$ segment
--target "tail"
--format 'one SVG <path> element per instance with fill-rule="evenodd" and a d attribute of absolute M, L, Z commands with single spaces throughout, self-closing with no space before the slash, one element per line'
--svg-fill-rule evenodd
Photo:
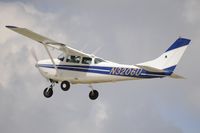
<path fill-rule="evenodd" d="M 146 62 L 135 65 L 149 71 L 158 72 L 166 72 L 170 74 L 172 78 L 182 78 L 182 77 L 178 75 L 173 73 L 178 63 L 183 55 L 183 54 L 188 46 L 191 40 L 190 39 L 182 38 L 178 38 L 161 56 L 153 60 Z"/>

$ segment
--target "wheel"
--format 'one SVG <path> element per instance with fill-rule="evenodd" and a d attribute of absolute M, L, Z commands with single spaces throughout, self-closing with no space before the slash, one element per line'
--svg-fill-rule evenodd
<path fill-rule="evenodd" d="M 50 98 L 53 94 L 53 89 L 51 88 L 47 88 L 49 87 L 45 88 L 45 91 L 44 89 L 43 93 L 46 98 Z"/>
<path fill-rule="evenodd" d="M 92 90 L 91 92 L 90 90 L 89 97 L 92 101 L 93 100 L 97 99 L 99 94 L 97 90 Z"/>
<path fill-rule="evenodd" d="M 61 89 L 64 91 L 68 91 L 70 87 L 70 83 L 67 81 L 62 81 L 61 84 Z"/>

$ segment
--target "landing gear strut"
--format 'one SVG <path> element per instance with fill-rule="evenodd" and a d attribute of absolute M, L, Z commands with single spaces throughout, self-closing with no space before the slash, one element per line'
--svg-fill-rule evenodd
<path fill-rule="evenodd" d="M 92 85 L 89 85 L 89 86 L 92 90 L 91 92 L 90 90 L 89 97 L 91 100 L 96 100 L 98 98 L 99 94 L 97 90 L 94 90 Z"/>
<path fill-rule="evenodd" d="M 43 94 L 46 98 L 50 98 L 53 94 L 53 88 L 55 85 L 55 83 L 59 83 L 58 82 L 51 80 L 50 79 L 51 85 L 50 86 L 44 89 Z M 93 88 L 93 87 L 90 83 L 89 88 L 90 86 L 91 90 L 89 94 L 89 98 L 92 100 L 96 100 L 98 98 L 99 94 L 99 92 Z M 61 89 L 64 91 L 68 91 L 70 88 L 70 82 L 68 81 L 62 81 L 61 84 Z"/>

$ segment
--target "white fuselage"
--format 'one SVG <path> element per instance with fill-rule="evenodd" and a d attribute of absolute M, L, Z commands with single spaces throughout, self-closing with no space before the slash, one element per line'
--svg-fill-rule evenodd
<path fill-rule="evenodd" d="M 140 75 L 141 71 L 142 70 L 137 67 L 132 65 L 123 65 L 111 62 L 102 62 L 98 64 L 96 64 L 92 63 L 87 65 L 79 63 L 78 64 L 72 63 L 63 62 L 57 59 L 54 59 L 57 69 L 56 69 L 51 60 L 42 60 L 38 62 L 36 66 L 38 67 L 42 75 L 48 79 L 52 79 L 52 80 L 60 82 L 65 80 L 71 82 L 72 84 L 76 84 L 80 83 L 85 84 L 96 83 L 107 82 L 111 82 L 127 80 L 131 80 L 138 79 L 136 75 Z"/>

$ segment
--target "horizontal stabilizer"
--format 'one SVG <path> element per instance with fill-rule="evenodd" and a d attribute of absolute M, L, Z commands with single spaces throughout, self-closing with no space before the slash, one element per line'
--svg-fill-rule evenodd
<path fill-rule="evenodd" d="M 169 76 L 172 78 L 181 79 L 186 79 L 186 78 L 177 74 L 173 73 Z"/>
<path fill-rule="evenodd" d="M 167 72 L 165 71 L 164 70 L 153 67 L 149 66 L 141 65 L 134 65 L 141 68 L 147 71 L 153 72 L 157 72 L 161 73 L 162 72 Z"/>

